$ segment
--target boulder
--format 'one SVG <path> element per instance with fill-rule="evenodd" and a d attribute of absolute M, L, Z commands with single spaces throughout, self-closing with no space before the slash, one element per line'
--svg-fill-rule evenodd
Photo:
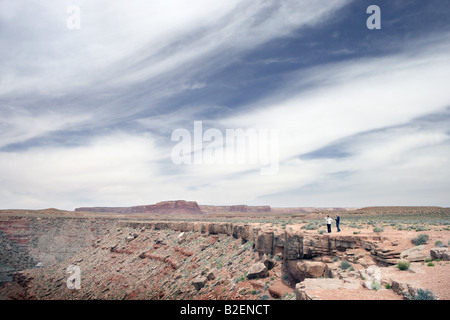
<path fill-rule="evenodd" d="M 186 235 L 186 233 L 185 232 L 181 232 L 178 236 L 178 244 L 181 244 L 185 242 L 187 238 Z"/>
<path fill-rule="evenodd" d="M 301 278 L 310 278 L 329 277 L 329 270 L 327 264 L 323 262 L 316 261 L 300 260 L 296 265 L 298 273 L 301 275 Z"/>
<path fill-rule="evenodd" d="M 391 280 L 391 289 L 396 293 L 400 295 L 407 295 L 414 296 L 416 291 L 419 290 L 416 288 L 420 288 L 419 284 L 413 280 Z"/>
<path fill-rule="evenodd" d="M 197 277 L 193 279 L 192 284 L 195 288 L 197 290 L 199 290 L 204 287 L 207 282 L 207 278 L 205 277 Z"/>
<path fill-rule="evenodd" d="M 323 277 L 328 278 L 332 277 L 332 273 L 330 269 L 326 263 L 318 261 L 302 260 L 291 260 L 286 262 L 287 271 L 288 275 L 296 282 L 300 282 L 308 278 L 316 278 Z"/>
<path fill-rule="evenodd" d="M 265 253 L 261 260 L 261 262 L 265 265 L 268 270 L 271 270 L 275 264 L 275 263 L 272 259 L 268 258 L 266 254 Z"/>
<path fill-rule="evenodd" d="M 276 299 L 281 299 L 283 295 L 282 294 L 279 290 L 276 289 L 278 288 L 270 287 L 269 286 L 268 291 L 270 295 L 271 296 Z"/>
<path fill-rule="evenodd" d="M 431 258 L 434 260 L 438 259 L 446 261 L 450 260 L 449 259 L 449 255 L 448 248 L 444 247 L 435 247 L 437 248 L 432 248 L 430 251 Z"/>
<path fill-rule="evenodd" d="M 218 269 L 214 269 L 210 270 L 211 269 L 207 268 L 203 271 L 202 271 L 201 275 L 206 277 L 208 281 L 210 280 L 214 280 L 216 278 L 217 270 Z"/>
<path fill-rule="evenodd" d="M 446 261 L 450 261 L 450 252 L 444 252 L 442 258 L 442 260 Z"/>
<path fill-rule="evenodd" d="M 216 279 L 216 275 L 217 271 L 218 270 L 214 269 L 210 271 L 206 274 L 207 280 L 212 280 Z"/>
<path fill-rule="evenodd" d="M 400 255 L 400 259 L 405 259 L 411 262 L 416 262 L 423 261 L 427 258 L 427 254 L 425 252 L 425 247 L 424 245 L 420 245 L 404 250 Z"/>
<path fill-rule="evenodd" d="M 248 271 L 247 277 L 248 279 L 263 278 L 264 278 L 270 275 L 269 274 L 267 267 L 261 262 L 259 262 L 250 267 L 250 268 Z"/>

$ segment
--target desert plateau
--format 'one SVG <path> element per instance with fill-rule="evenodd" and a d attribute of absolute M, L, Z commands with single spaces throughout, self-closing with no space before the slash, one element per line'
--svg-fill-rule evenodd
<path fill-rule="evenodd" d="M 198 205 L 195 201 L 164 201 L 153 205 L 119 208 L 81 208 L 71 212 L 57 209 L 33 210 L 0 210 L 0 300 L 268 300 L 450 300 L 450 262 L 448 247 L 450 243 L 450 208 L 437 207 L 300 208 L 272 208 L 268 206 L 254 207 L 245 205 L 227 206 Z M 78 288 L 74 288 L 70 268 L 76 266 L 79 271 Z M 327 214 L 333 219 L 332 230 L 328 234 L 325 222 Z M 340 216 L 341 232 L 337 232 L 335 221 L 336 215 Z"/>

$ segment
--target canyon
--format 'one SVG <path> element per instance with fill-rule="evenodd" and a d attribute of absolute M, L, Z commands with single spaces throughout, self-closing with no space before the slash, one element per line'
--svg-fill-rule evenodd
<path fill-rule="evenodd" d="M 445 226 L 449 216 L 448 208 L 381 208 L 337 211 L 347 220 L 359 218 L 363 215 L 380 216 L 380 209 L 387 215 L 401 211 L 405 218 L 410 220 L 421 215 L 438 215 L 440 224 L 426 231 L 431 236 L 426 245 L 416 246 L 410 242 L 416 231 L 396 229 L 386 225 L 383 233 L 353 225 L 345 225 L 342 232 L 319 233 L 325 216 L 335 210 L 288 211 L 284 213 L 264 207 L 233 206 L 216 208 L 184 202 L 169 202 L 169 205 L 160 205 L 160 212 L 151 207 L 152 213 L 125 210 L 115 212 L 110 210 L 91 212 L 86 210 L 66 211 L 54 209 L 31 211 L 0 210 L 0 299 L 197 299 L 301 299 L 381 299 L 398 300 L 416 296 L 419 289 L 429 289 L 440 299 L 449 299 L 448 278 L 448 250 L 446 246 L 435 247 L 436 242 L 447 243 L 450 238 L 450 232 Z M 69 290 L 66 284 L 68 277 L 67 268 L 74 265 L 80 267 L 82 278 L 80 290 Z M 399 271 L 395 264 L 403 257 L 410 259 L 411 266 L 408 272 Z M 424 259 L 437 254 L 434 269 L 423 264 Z M 369 278 L 384 286 L 378 290 L 372 290 Z M 351 268 L 341 268 L 344 261 L 351 264 Z M 319 230 L 309 227 L 316 220 Z M 187 207 L 197 212 L 188 215 Z"/>

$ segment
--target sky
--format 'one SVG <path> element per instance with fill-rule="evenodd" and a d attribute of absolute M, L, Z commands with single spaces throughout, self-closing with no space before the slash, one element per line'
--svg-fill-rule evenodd
<path fill-rule="evenodd" d="M 0 208 L 39 209 L 53 207 L 69 210 L 86 206 L 133 206 L 180 199 L 211 205 L 249 204 L 288 207 L 450 206 L 450 36 L 450 1 L 280 0 L 166 0 L 98 1 L 84 0 L 0 0 Z M 381 29 L 368 28 L 373 17 L 378 19 Z M 379 17 L 367 10 L 372 4 L 380 7 Z"/>

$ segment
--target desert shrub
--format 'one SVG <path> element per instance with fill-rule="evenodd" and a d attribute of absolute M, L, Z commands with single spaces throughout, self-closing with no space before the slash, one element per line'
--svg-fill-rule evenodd
<path fill-rule="evenodd" d="M 405 259 L 402 259 L 397 262 L 397 268 L 401 270 L 405 270 L 409 269 L 410 265 L 410 262 L 409 261 Z"/>
<path fill-rule="evenodd" d="M 414 238 L 410 241 L 415 245 L 421 245 L 427 243 L 429 236 L 425 234 L 421 234 Z"/>
<path fill-rule="evenodd" d="M 378 291 L 381 287 L 381 284 L 378 282 L 374 280 L 373 280 L 371 284 L 371 289 Z"/>
<path fill-rule="evenodd" d="M 385 230 L 383 228 L 379 227 L 375 227 L 373 230 L 374 232 L 379 233 L 383 232 Z"/>
<path fill-rule="evenodd" d="M 253 247 L 254 245 L 252 241 L 247 241 L 243 246 L 244 249 L 247 250 Z"/>
<path fill-rule="evenodd" d="M 306 225 L 302 226 L 302 229 L 310 230 L 314 230 L 319 228 L 319 225 L 318 224 L 314 222 L 311 222 Z"/>
<path fill-rule="evenodd" d="M 443 247 L 444 246 L 442 241 L 438 240 L 435 242 L 435 246 L 438 247 Z"/>
<path fill-rule="evenodd" d="M 344 270 L 345 270 L 351 267 L 351 265 L 348 261 L 344 260 L 342 261 L 341 262 L 340 267 Z"/>
<path fill-rule="evenodd" d="M 411 300 L 436 300 L 434 293 L 427 289 L 418 289 L 413 297 L 411 297 Z"/>

